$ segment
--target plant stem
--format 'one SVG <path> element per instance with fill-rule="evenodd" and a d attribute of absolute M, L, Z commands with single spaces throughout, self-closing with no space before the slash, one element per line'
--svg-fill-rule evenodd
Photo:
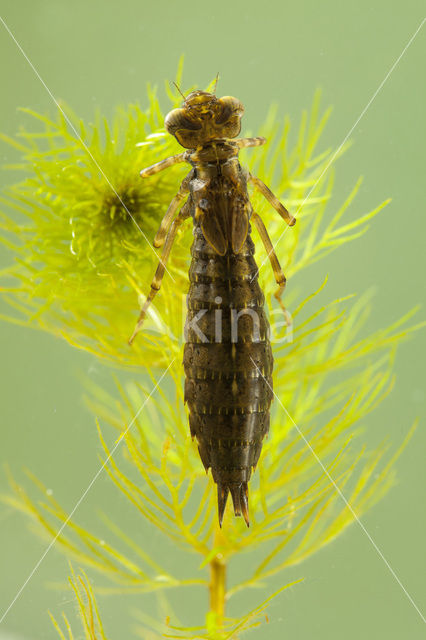
<path fill-rule="evenodd" d="M 222 554 L 218 553 L 212 560 L 210 563 L 210 582 L 209 586 L 210 596 L 210 614 L 213 614 L 217 628 L 221 629 L 223 625 L 225 610 L 226 580 L 226 563 Z"/>

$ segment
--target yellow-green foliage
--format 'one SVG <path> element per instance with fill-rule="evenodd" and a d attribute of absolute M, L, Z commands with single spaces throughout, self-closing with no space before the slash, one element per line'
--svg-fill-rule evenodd
<path fill-rule="evenodd" d="M 89 385 L 86 390 L 93 412 L 102 426 L 99 431 L 111 480 L 127 498 L 129 509 L 175 543 L 177 554 L 197 554 L 200 568 L 190 578 L 172 574 L 166 558 L 153 558 L 144 551 L 143 539 L 132 538 L 105 515 L 102 520 L 106 532 L 102 540 L 78 524 L 78 513 L 70 520 L 55 542 L 68 556 L 108 577 L 119 593 L 209 588 L 208 566 L 217 561 L 229 568 L 227 604 L 238 591 L 266 582 L 269 577 L 297 564 L 341 534 L 354 519 L 310 449 L 314 450 L 359 516 L 377 502 L 394 482 L 393 462 L 398 452 L 389 454 L 387 445 L 368 453 L 357 440 L 365 416 L 379 404 L 392 386 L 391 368 L 395 347 L 414 327 L 407 328 L 408 315 L 395 324 L 367 336 L 364 329 L 370 300 L 342 298 L 329 304 L 320 303 L 325 281 L 315 293 L 296 293 L 294 274 L 366 231 L 371 218 L 387 203 L 343 221 L 360 182 L 336 212 L 330 205 L 334 171 L 324 172 L 334 152 L 316 150 L 329 113 L 320 116 L 318 94 L 309 115 L 304 112 L 295 144 L 289 144 L 289 122 L 272 110 L 261 133 L 271 142 L 263 148 L 244 152 L 242 160 L 274 190 L 291 212 L 298 212 L 298 222 L 276 245 L 291 286 L 286 301 L 294 320 L 294 342 L 283 342 L 284 327 L 274 334 L 274 389 L 281 402 L 274 402 L 271 430 L 250 488 L 251 529 L 227 509 L 222 531 L 217 524 L 215 487 L 210 477 L 206 477 L 189 432 L 184 405 L 181 359 L 182 299 L 176 292 L 186 292 L 191 231 L 189 223 L 178 236 L 156 306 L 132 349 L 126 345 L 137 316 L 138 296 L 145 296 L 158 259 L 142 235 L 152 240 L 161 219 L 186 170 L 177 167 L 142 182 L 138 170 L 178 151 L 177 145 L 163 130 L 163 115 L 154 92 L 149 92 L 149 107 L 145 112 L 135 105 L 118 111 L 111 125 L 99 115 L 90 127 L 71 116 L 84 144 L 78 140 L 61 114 L 54 120 L 27 111 L 40 125 L 36 133 L 22 130 L 14 143 L 22 154 L 23 182 L 9 189 L 3 201 L 16 215 L 3 215 L 4 240 L 14 253 L 15 262 L 4 274 L 4 297 L 16 311 L 12 320 L 54 333 L 118 366 L 135 366 L 135 382 L 123 389 L 117 381 L 117 398 Z M 211 608 L 200 627 L 190 620 L 180 623 L 164 604 L 164 620 L 140 614 L 132 628 L 143 638 L 234 638 L 242 631 L 258 624 L 268 600 L 249 613 L 224 618 Z M 35 478 L 42 500 L 34 500 L 11 479 L 14 494 L 4 499 L 36 520 L 49 536 L 55 536 L 69 516 Z M 72 575 L 72 583 L 87 639 L 105 638 L 88 578 Z M 254 193 L 254 207 L 263 217 L 274 242 L 283 232 L 282 220 Z M 232 572 L 232 558 L 256 548 L 256 558 L 237 579 Z M 280 313 L 270 301 L 275 284 L 268 263 L 261 268 L 261 278 L 272 315 Z M 115 428 L 119 444 L 113 456 L 102 434 L 108 424 Z M 64 620 L 66 633 L 54 622 L 61 638 L 73 638 L 69 621 Z M 286 408 L 309 441 L 309 447 L 279 404 Z M 112 184 L 132 214 L 131 220 L 105 178 Z M 165 378 L 151 397 L 152 388 L 172 361 Z M 170 94 L 171 106 L 178 104 L 178 96 Z M 259 248 L 258 263 L 266 257 Z"/>
<path fill-rule="evenodd" d="M 74 593 L 78 607 L 78 611 L 82 626 L 87 640 L 107 640 L 102 624 L 94 594 L 86 573 L 82 570 L 81 575 L 76 575 L 71 566 L 71 574 L 69 581 L 71 588 Z M 53 624 L 58 633 L 61 640 L 71 640 L 74 638 L 71 626 L 65 614 L 62 614 L 63 622 L 66 631 L 66 635 L 53 615 L 49 612 Z"/>

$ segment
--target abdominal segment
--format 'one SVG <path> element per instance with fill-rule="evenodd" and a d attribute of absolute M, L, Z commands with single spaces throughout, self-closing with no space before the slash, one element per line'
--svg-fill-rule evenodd
<path fill-rule="evenodd" d="M 232 497 L 235 515 L 243 515 L 248 526 L 248 481 L 259 459 L 263 439 L 269 428 L 269 410 L 272 399 L 272 375 L 273 359 L 269 339 L 269 324 L 263 308 L 264 297 L 257 280 L 257 267 L 253 256 L 254 246 L 249 233 L 240 252 L 235 255 L 230 248 L 222 257 L 205 240 L 200 227 L 195 225 L 190 274 L 190 287 L 187 299 L 188 309 L 184 355 L 185 382 L 185 400 L 188 404 L 191 435 L 197 439 L 200 456 L 206 470 L 211 467 L 212 476 L 218 487 L 218 501 L 219 521 L 221 525 L 229 491 Z"/>

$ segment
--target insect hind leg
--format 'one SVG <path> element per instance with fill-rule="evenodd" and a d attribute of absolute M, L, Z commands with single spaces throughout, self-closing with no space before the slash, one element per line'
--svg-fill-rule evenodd
<path fill-rule="evenodd" d="M 286 278 L 280 264 L 274 249 L 273 245 L 266 228 L 260 216 L 254 211 L 251 219 L 255 225 L 265 248 L 272 267 L 275 279 L 278 287 L 274 294 L 274 296 L 278 302 L 284 314 L 286 322 L 287 328 L 288 329 L 292 327 L 292 319 L 282 300 L 282 296 L 286 286 Z"/>
<path fill-rule="evenodd" d="M 162 255 L 153 279 L 151 283 L 151 287 L 150 292 L 142 308 L 134 330 L 128 342 L 131 345 L 142 326 L 144 322 L 148 308 L 156 295 L 160 289 L 162 280 L 165 272 L 168 258 L 179 227 L 189 216 L 189 208 L 186 203 L 185 203 L 178 215 L 173 221 L 168 232 L 163 249 Z"/>

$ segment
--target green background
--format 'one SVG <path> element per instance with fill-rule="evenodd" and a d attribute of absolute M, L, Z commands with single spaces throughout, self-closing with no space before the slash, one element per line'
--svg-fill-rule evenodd
<path fill-rule="evenodd" d="M 246 105 L 245 127 L 255 133 L 272 101 L 296 123 L 303 107 L 310 106 L 315 88 L 323 88 L 323 106 L 334 105 L 334 113 L 323 137 L 323 147 L 340 144 L 423 19 L 423 1 L 291 2 L 223 1 L 100 2 L 23 0 L 0 2 L 2 16 L 54 95 L 66 101 L 78 114 L 89 121 L 96 107 L 110 115 L 116 105 L 144 99 L 146 82 L 158 83 L 164 97 L 163 80 L 174 79 L 179 55 L 185 54 L 183 88 L 192 85 L 204 86 L 220 71 L 218 94 L 236 96 Z M 357 213 L 367 211 L 390 195 L 392 202 L 364 237 L 316 265 L 298 281 L 309 291 L 329 273 L 329 297 L 374 289 L 374 309 L 367 329 L 383 327 L 425 299 L 425 82 L 426 24 L 353 132 L 354 145 L 337 166 L 335 202 L 341 202 L 361 173 L 365 178 L 354 206 Z M 98 469 L 99 448 L 93 418 L 82 403 L 81 373 L 108 387 L 109 376 L 91 356 L 47 335 L 2 323 L 1 334 L 2 383 L 0 459 L 22 480 L 21 468 L 28 467 L 45 481 L 66 508 L 71 509 Z M 252 638 L 335 639 L 424 639 L 426 626 L 359 526 L 355 523 L 344 535 L 284 578 L 306 577 L 304 582 L 281 595 L 269 609 L 270 622 L 253 633 Z M 414 419 L 420 417 L 420 427 L 398 464 L 399 484 L 362 521 L 418 606 L 425 611 L 425 372 L 425 330 L 399 350 L 395 367 L 397 382 L 389 399 L 369 417 L 365 440 L 370 447 L 387 437 L 398 443 Z M 68 572 L 66 560 L 55 550 L 51 550 L 0 627 L 0 638 L 57 638 L 45 612 L 65 610 L 72 619 L 75 605 L 69 592 L 46 589 L 46 583 L 63 583 Z M 0 24 L 0 55 L 2 62 L 1 130 L 12 135 L 25 117 L 16 110 L 20 105 L 54 115 L 55 105 L 5 29 Z M 48 545 L 28 531 L 27 523 L 17 512 L 0 508 L 0 617 Z M 113 508 L 134 535 L 144 535 L 118 502 L 117 493 L 102 476 L 78 511 L 79 521 L 92 525 L 95 507 Z M 124 598 L 112 596 L 99 599 L 109 637 L 125 639 L 130 622 Z M 186 618 L 194 607 L 204 607 L 204 594 L 193 599 L 188 590 L 174 608 Z M 149 611 L 154 601 L 149 595 L 131 599 L 131 607 Z M 17 156 L 6 146 L 1 146 L 0 161 L 11 162 Z M 11 173 L 2 172 L 1 183 L 11 182 Z M 146 548 L 154 550 L 157 540 L 146 539 Z M 252 605 L 263 598 L 250 594 Z M 170 549 L 172 565 L 180 564 Z M 3 251 L 2 265 L 10 260 Z M 2 471 L 0 483 L 7 485 Z"/>

